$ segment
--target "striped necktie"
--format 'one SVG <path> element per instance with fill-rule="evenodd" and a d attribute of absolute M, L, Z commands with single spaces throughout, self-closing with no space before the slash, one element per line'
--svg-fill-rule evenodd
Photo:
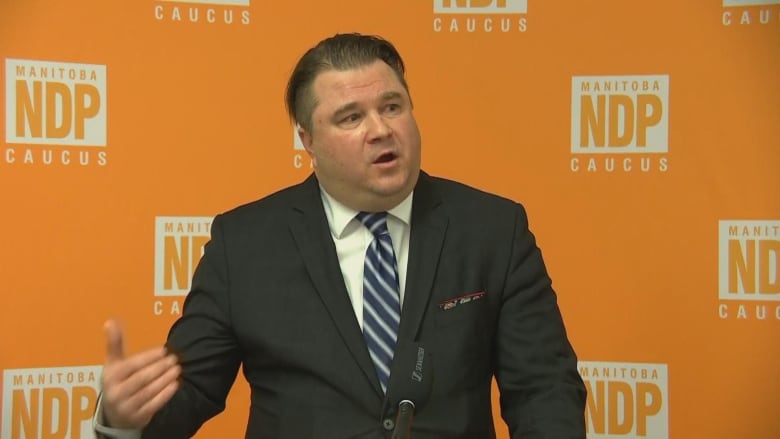
<path fill-rule="evenodd" d="M 400 320 L 399 284 L 396 260 L 386 221 L 387 212 L 371 213 L 361 212 L 355 217 L 370 230 L 374 237 L 366 252 L 364 270 L 363 293 L 364 310 L 363 315 L 363 334 L 376 369 L 382 389 L 386 391 Z"/>

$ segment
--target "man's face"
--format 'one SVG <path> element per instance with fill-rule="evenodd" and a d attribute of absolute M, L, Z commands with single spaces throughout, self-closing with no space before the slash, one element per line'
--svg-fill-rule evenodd
<path fill-rule="evenodd" d="M 310 132 L 299 130 L 304 145 L 313 160 L 315 174 L 326 191 L 339 201 L 352 208 L 361 211 L 385 211 L 397 205 L 412 191 L 419 175 L 421 137 L 411 109 L 410 97 L 392 69 L 381 60 L 359 68 L 342 71 L 333 70 L 322 72 L 316 77 L 312 88 L 317 104 L 313 111 Z"/>

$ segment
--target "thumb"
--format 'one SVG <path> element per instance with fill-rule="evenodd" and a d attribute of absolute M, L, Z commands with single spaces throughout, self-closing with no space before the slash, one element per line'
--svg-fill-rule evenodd
<path fill-rule="evenodd" d="M 121 327 L 117 321 L 113 320 L 108 320 L 103 327 L 107 342 L 106 361 L 111 362 L 120 360 L 124 358 L 124 349 L 123 332 Z"/>

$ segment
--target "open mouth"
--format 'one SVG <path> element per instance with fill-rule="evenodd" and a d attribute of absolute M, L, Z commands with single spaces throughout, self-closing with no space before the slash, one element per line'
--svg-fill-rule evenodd
<path fill-rule="evenodd" d="M 388 153 L 383 154 L 376 159 L 374 163 L 386 163 L 395 160 L 397 156 L 393 153 L 388 152 Z"/>

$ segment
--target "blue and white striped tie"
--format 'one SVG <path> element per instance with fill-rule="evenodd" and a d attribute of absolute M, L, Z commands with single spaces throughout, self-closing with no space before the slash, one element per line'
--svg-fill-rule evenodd
<path fill-rule="evenodd" d="M 365 259 L 363 289 L 364 310 L 363 315 L 363 331 L 370 355 L 374 363 L 382 389 L 386 392 L 400 321 L 399 283 L 396 260 L 386 221 L 387 212 L 371 213 L 360 212 L 356 217 L 371 231 L 374 237 L 367 250 Z"/>

